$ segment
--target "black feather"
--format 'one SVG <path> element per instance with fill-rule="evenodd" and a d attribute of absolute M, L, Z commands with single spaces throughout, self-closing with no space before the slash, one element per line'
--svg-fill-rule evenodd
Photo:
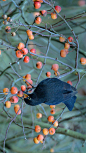
<path fill-rule="evenodd" d="M 75 94 L 77 93 L 76 88 L 75 88 L 69 84 L 60 80 L 56 78 L 49 78 L 47 79 L 46 79 L 40 82 L 32 94 L 28 94 L 29 98 L 31 98 L 31 100 L 29 100 L 27 96 L 27 98 L 24 98 L 24 101 L 29 105 L 30 105 L 34 106 L 39 104 L 44 103 L 48 105 L 56 105 L 62 102 L 63 103 L 67 106 L 70 111 L 73 109 L 75 101 L 76 101 L 76 97 Z"/>

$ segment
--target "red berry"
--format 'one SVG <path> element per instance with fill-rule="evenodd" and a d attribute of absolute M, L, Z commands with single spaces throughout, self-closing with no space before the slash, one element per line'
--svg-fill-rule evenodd
<path fill-rule="evenodd" d="M 26 74 L 25 77 L 26 81 L 27 80 L 31 79 L 31 74 Z"/>
<path fill-rule="evenodd" d="M 14 85 L 11 89 L 11 94 L 17 94 L 18 92 L 18 91 L 17 87 L 14 87 Z"/>
<path fill-rule="evenodd" d="M 6 101 L 5 103 L 5 107 L 10 108 L 11 106 L 11 102 L 10 101 Z"/>
<path fill-rule="evenodd" d="M 55 13 L 51 13 L 51 17 L 52 19 L 56 19 L 57 18 L 57 14 Z"/>
<path fill-rule="evenodd" d="M 13 103 L 17 103 L 18 101 L 18 97 L 17 96 L 14 96 L 10 97 L 10 102 Z"/>
<path fill-rule="evenodd" d="M 16 57 L 18 58 L 22 58 L 23 56 L 22 52 L 19 50 L 17 50 L 16 53 Z"/>
<path fill-rule="evenodd" d="M 67 54 L 66 49 L 62 49 L 60 52 L 60 56 L 64 58 L 64 56 L 65 58 Z"/>
<path fill-rule="evenodd" d="M 55 130 L 52 126 L 49 130 L 49 134 L 51 135 L 55 134 Z"/>
<path fill-rule="evenodd" d="M 53 64 L 51 68 L 52 70 L 57 71 L 59 69 L 59 65 L 57 64 Z"/>
<path fill-rule="evenodd" d="M 48 116 L 48 121 L 51 122 L 54 120 L 54 116 Z"/>
<path fill-rule="evenodd" d="M 19 97 L 23 97 L 23 92 L 22 91 L 18 91 L 17 96 Z"/>
<path fill-rule="evenodd" d="M 29 63 L 30 60 L 28 56 L 25 56 L 23 61 L 26 63 Z"/>
<path fill-rule="evenodd" d="M 46 16 L 47 15 L 47 11 L 46 10 L 42 10 L 41 12 L 40 10 L 40 14 L 43 16 Z"/>
<path fill-rule="evenodd" d="M 70 48 L 70 44 L 69 43 L 65 43 L 64 49 L 65 47 L 65 49 L 69 49 Z"/>
<path fill-rule="evenodd" d="M 19 50 L 23 49 L 25 45 L 21 42 L 20 42 L 17 47 Z"/>
<path fill-rule="evenodd" d="M 61 36 L 60 35 L 59 40 L 60 42 L 64 42 L 65 40 L 65 38 Z"/>
<path fill-rule="evenodd" d="M 26 86 L 24 85 L 22 85 L 21 88 L 22 91 L 25 91 L 26 90 Z"/>
<path fill-rule="evenodd" d="M 38 133 L 41 131 L 41 127 L 38 125 L 36 125 L 35 128 L 35 132 Z"/>
<path fill-rule="evenodd" d="M 35 22 L 36 24 L 40 24 L 42 20 L 41 17 L 36 17 Z"/>
<path fill-rule="evenodd" d="M 51 72 L 47 72 L 46 75 L 48 77 L 52 76 L 51 75 Z"/>
<path fill-rule="evenodd" d="M 31 36 L 32 35 L 32 31 L 28 29 L 26 32 L 28 36 Z"/>
<path fill-rule="evenodd" d="M 44 136 L 41 134 L 40 133 L 37 137 L 38 140 L 40 141 L 44 139 Z"/>
<path fill-rule="evenodd" d="M 42 67 L 42 63 L 43 62 L 39 61 L 36 63 L 36 67 L 39 69 L 43 68 Z"/>
<path fill-rule="evenodd" d="M 27 86 L 30 86 L 28 88 L 32 88 L 32 86 L 31 86 L 33 84 L 33 81 L 30 79 L 27 80 L 28 82 L 26 82 Z M 31 83 L 29 84 L 29 83 Z M 31 85 L 30 85 L 31 84 Z"/>
<path fill-rule="evenodd" d="M 36 54 L 36 49 L 33 48 L 29 51 L 31 52 L 35 54 Z M 33 56 L 35 55 L 31 54 L 29 55 Z"/>
<path fill-rule="evenodd" d="M 82 65 L 86 65 L 86 58 L 82 57 L 80 60 L 80 61 Z"/>
<path fill-rule="evenodd" d="M 17 115 L 19 115 L 21 114 L 21 110 L 19 105 L 18 104 L 14 106 L 14 110 Z M 18 113 L 19 114 L 17 114 L 17 113 Z"/>
<path fill-rule="evenodd" d="M 34 4 L 35 9 L 39 9 L 41 7 L 41 3 L 37 1 L 35 1 Z"/>
<path fill-rule="evenodd" d="M 40 142 L 37 138 L 36 136 L 33 140 L 35 144 L 38 144 Z"/>
<path fill-rule="evenodd" d="M 41 118 L 42 118 L 42 114 L 41 113 L 37 113 L 36 116 L 38 119 Z"/>
<path fill-rule="evenodd" d="M 56 7 L 55 5 L 55 9 L 57 12 L 58 14 L 61 10 L 61 7 L 57 5 Z"/>
<path fill-rule="evenodd" d="M 21 51 L 22 54 L 24 55 L 28 54 L 28 49 L 27 48 L 23 48 Z"/>
<path fill-rule="evenodd" d="M 9 89 L 8 88 L 4 88 L 3 91 L 4 94 L 7 95 L 9 91 Z"/>
<path fill-rule="evenodd" d="M 43 130 L 43 134 L 46 135 L 48 135 L 49 132 L 47 128 L 44 128 Z"/>
<path fill-rule="evenodd" d="M 69 42 L 72 42 L 73 41 L 73 37 L 69 36 L 71 37 L 68 37 Z"/>

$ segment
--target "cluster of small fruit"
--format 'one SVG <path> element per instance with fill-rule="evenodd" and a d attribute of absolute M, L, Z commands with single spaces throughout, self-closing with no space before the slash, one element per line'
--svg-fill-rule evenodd
<path fill-rule="evenodd" d="M 41 132 L 43 134 L 38 134 L 37 137 L 36 137 L 33 139 L 34 143 L 38 144 L 39 143 L 43 143 L 43 142 L 45 138 L 45 136 L 49 135 L 47 134 L 54 135 L 55 133 L 55 127 L 57 128 L 58 126 L 58 121 L 54 119 L 54 116 L 48 116 L 47 121 L 48 119 L 48 122 L 52 123 L 52 127 L 53 125 L 54 127 L 46 128 L 41 129 L 41 126 L 40 125 L 36 125 L 35 128 L 35 132 L 37 133 Z M 55 105 L 50 105 L 51 110 L 50 111 L 51 114 L 55 114 Z M 37 113 L 37 118 L 39 118 L 37 119 L 42 118 L 42 114 L 41 113 Z"/>

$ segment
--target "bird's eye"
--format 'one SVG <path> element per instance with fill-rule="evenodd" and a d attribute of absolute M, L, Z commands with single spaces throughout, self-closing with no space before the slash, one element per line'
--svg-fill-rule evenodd
<path fill-rule="evenodd" d="M 32 98 L 28 97 L 29 100 L 32 100 L 30 99 Z"/>

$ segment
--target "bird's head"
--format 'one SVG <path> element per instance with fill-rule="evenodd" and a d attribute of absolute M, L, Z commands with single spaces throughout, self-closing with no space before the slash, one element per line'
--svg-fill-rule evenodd
<path fill-rule="evenodd" d="M 31 93 L 33 94 L 28 94 L 26 98 L 24 98 L 24 100 L 26 104 L 34 106 L 39 104 L 42 103 L 38 101 L 40 100 L 38 99 L 35 92 Z"/>

